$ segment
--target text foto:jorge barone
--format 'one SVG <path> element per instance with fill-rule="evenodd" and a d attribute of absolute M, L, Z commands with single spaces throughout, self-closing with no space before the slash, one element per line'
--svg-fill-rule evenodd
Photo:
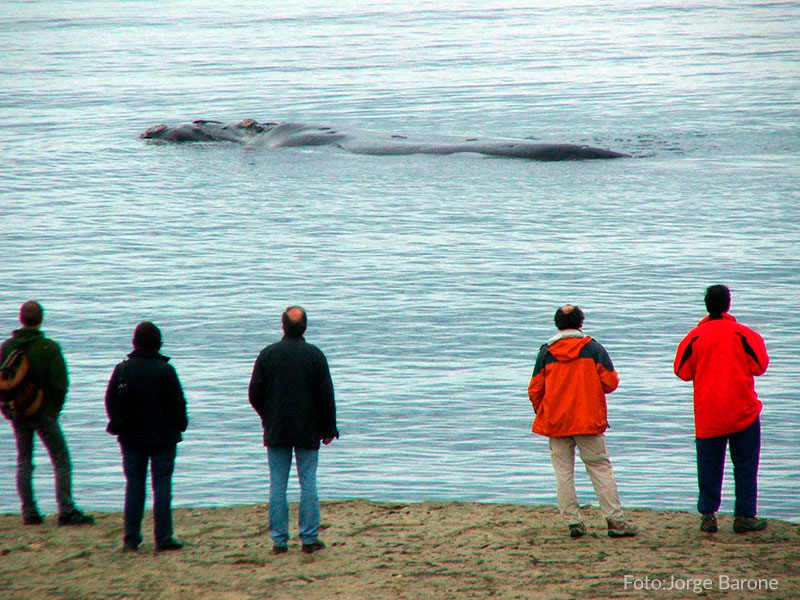
<path fill-rule="evenodd" d="M 653 591 L 662 590 L 666 591 L 679 590 L 690 591 L 697 594 L 710 590 L 726 591 L 730 590 L 747 591 L 773 591 L 779 589 L 779 581 L 774 578 L 743 578 L 722 574 L 715 578 L 704 578 L 682 577 L 672 575 L 668 578 L 646 576 L 640 577 L 627 574 L 624 577 L 624 589 L 644 590 Z"/>

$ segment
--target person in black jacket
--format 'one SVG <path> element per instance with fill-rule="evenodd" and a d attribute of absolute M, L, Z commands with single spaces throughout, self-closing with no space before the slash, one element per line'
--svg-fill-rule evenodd
<path fill-rule="evenodd" d="M 277 554 L 287 552 L 289 511 L 286 495 L 288 479 L 294 452 L 301 491 L 298 520 L 303 552 L 313 553 L 326 547 L 318 538 L 320 515 L 316 478 L 320 442 L 327 445 L 340 436 L 336 426 L 334 392 L 327 360 L 319 348 L 306 342 L 303 337 L 307 324 L 306 311 L 301 307 L 291 306 L 282 315 L 283 339 L 263 349 L 256 360 L 249 387 L 249 401 L 261 418 L 264 430 L 264 444 L 267 448 L 270 473 L 270 495 L 269 510 L 270 534 L 274 545 L 273 552 Z"/>
<path fill-rule="evenodd" d="M 173 537 L 173 527 L 171 511 L 172 489 L 172 478 L 177 447 L 188 424 L 186 404 L 182 388 L 175 369 L 168 364 L 169 358 L 159 353 L 162 344 L 161 331 L 152 322 L 142 322 L 136 327 L 133 338 L 133 352 L 114 368 L 106 393 L 106 408 L 109 419 L 107 431 L 117 436 L 121 448 L 126 484 L 124 516 L 125 525 L 124 550 L 135 552 L 142 541 L 141 524 L 144 511 L 146 476 L 149 462 L 154 493 L 154 531 L 156 546 L 159 551 L 180 549 L 183 545 Z"/>

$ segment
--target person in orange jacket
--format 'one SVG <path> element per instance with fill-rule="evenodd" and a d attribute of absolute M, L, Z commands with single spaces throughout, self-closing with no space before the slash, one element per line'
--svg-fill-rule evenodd
<path fill-rule="evenodd" d="M 639 528 L 625 521 L 612 468 L 606 446 L 604 432 L 608 428 L 606 396 L 617 388 L 619 379 L 608 353 L 602 345 L 582 332 L 584 314 L 578 306 L 566 305 L 556 311 L 554 322 L 559 332 L 540 348 L 528 389 L 528 394 L 536 415 L 532 427 L 533 432 L 548 437 L 556 479 L 559 508 L 568 525 L 570 537 L 580 537 L 586 533 L 586 527 L 581 518 L 574 482 L 575 447 L 579 449 L 581 458 L 591 479 L 602 511 L 606 519 L 609 537 L 635 536 Z"/>
<path fill-rule="evenodd" d="M 710 533 L 716 532 L 718 528 L 715 514 L 720 506 L 726 449 L 729 445 L 735 480 L 734 532 L 762 531 L 768 523 L 756 517 L 757 493 L 757 478 L 760 450 L 760 414 L 762 405 L 755 391 L 754 377 L 762 375 L 767 369 L 769 359 L 763 338 L 753 330 L 739 323 L 729 313 L 731 298 L 730 291 L 725 285 L 713 285 L 706 289 L 705 302 L 709 315 L 687 334 L 679 344 L 674 363 L 674 373 L 683 381 L 693 381 L 695 425 L 699 494 L 697 509 L 702 515 L 700 530 Z"/>

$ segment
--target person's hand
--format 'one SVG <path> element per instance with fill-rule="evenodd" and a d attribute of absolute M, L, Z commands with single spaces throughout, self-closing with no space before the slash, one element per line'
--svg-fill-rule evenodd
<path fill-rule="evenodd" d="M 324 445 L 328 445 L 332 443 L 333 439 L 334 438 L 324 438 L 323 437 L 322 442 Z"/>

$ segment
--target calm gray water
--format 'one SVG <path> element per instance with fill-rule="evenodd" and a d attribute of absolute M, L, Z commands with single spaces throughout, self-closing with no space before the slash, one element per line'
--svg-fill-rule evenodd
<path fill-rule="evenodd" d="M 20 303 L 34 297 L 46 307 L 45 331 L 63 344 L 73 383 L 62 419 L 73 455 L 76 499 L 87 510 L 121 509 L 124 485 L 116 439 L 105 433 L 104 390 L 113 365 L 127 354 L 134 325 L 145 318 L 158 322 L 187 393 L 191 423 L 179 455 L 174 485 L 176 505 L 220 505 L 266 501 L 268 478 L 259 422 L 246 398 L 251 366 L 260 348 L 280 337 L 280 312 L 298 302 L 310 312 L 308 339 L 327 352 L 334 379 L 342 438 L 321 453 L 320 479 L 322 498 L 433 499 L 555 504 L 547 440 L 530 434 L 532 411 L 525 392 L 537 349 L 552 333 L 552 313 L 564 302 L 580 303 L 587 315 L 586 330 L 608 348 L 623 382 L 610 399 L 608 441 L 624 505 L 693 510 L 696 495 L 691 387 L 671 374 L 678 340 L 703 316 L 702 292 L 709 283 L 726 282 L 734 291 L 733 315 L 764 334 L 773 362 L 756 386 L 764 402 L 760 511 L 765 516 L 800 519 L 798 442 L 800 214 L 800 6 L 795 2 L 613 3 L 471 2 L 204 1 L 107 3 L 6 0 L 0 8 L 0 224 L 4 257 L 0 264 L 0 332 L 11 333 Z M 202 118 L 237 121 L 248 116 L 414 135 L 453 134 L 586 143 L 628 152 L 635 159 L 545 164 L 472 155 L 384 157 L 354 156 L 333 148 L 271 149 L 219 144 L 151 145 L 136 138 L 148 126 Z M 19 511 L 14 485 L 15 453 L 11 427 L 0 424 L 0 511 Z M 51 470 L 40 446 L 36 482 L 42 510 L 54 511 Z M 579 465 L 580 500 L 595 503 L 590 484 Z M 733 510 L 732 477 L 728 466 L 723 510 Z"/>

